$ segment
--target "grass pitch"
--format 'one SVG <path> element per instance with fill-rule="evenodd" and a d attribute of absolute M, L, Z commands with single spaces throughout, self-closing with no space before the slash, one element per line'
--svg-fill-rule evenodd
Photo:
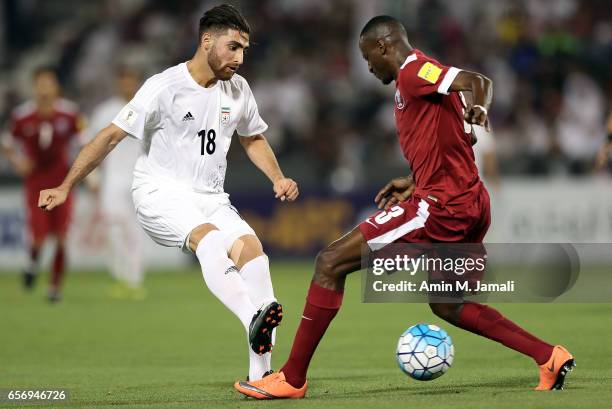
<path fill-rule="evenodd" d="M 165 408 L 378 408 L 419 407 L 428 408 L 608 408 L 612 399 L 612 329 L 609 324 L 612 304 L 506 304 L 497 306 L 506 315 L 551 343 L 563 343 L 574 353 L 578 367 L 568 378 L 565 392 L 538 393 L 531 390 L 538 380 L 537 368 L 531 360 L 492 342 L 453 327 L 437 319 L 424 304 L 360 304 L 360 276 L 355 275 L 349 279 L 343 306 L 321 343 L 312 363 L 309 375 L 310 388 L 306 400 L 262 402 L 244 399 L 233 390 L 232 382 L 247 375 L 246 337 L 238 321 L 206 290 L 198 269 L 150 274 L 145 281 L 149 294 L 145 301 L 112 300 L 105 295 L 111 281 L 106 274 L 72 274 L 67 277 L 64 302 L 49 306 L 44 299 L 44 276 L 34 294 L 24 294 L 15 275 L 0 275 L 0 388 L 29 389 L 65 388 L 70 391 L 69 401 L 61 404 L 0 404 L 4 407 Z M 455 341 L 456 355 L 453 367 L 441 378 L 428 382 L 413 381 L 401 373 L 395 362 L 394 351 L 398 337 L 406 328 L 418 322 L 436 323 L 446 329 Z M 279 330 L 273 363 L 275 368 L 281 366 L 288 354 L 303 306 L 312 268 L 309 264 L 275 263 L 272 267 L 276 293 L 284 306 L 285 318 Z"/>

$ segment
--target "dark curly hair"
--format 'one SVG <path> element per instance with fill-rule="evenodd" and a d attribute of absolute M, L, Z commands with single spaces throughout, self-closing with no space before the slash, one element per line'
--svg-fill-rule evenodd
<path fill-rule="evenodd" d="M 247 21 L 235 7 L 229 4 L 223 4 L 212 8 L 205 12 L 199 23 L 199 39 L 206 31 L 225 29 L 234 29 L 247 34 L 250 34 L 250 27 Z"/>

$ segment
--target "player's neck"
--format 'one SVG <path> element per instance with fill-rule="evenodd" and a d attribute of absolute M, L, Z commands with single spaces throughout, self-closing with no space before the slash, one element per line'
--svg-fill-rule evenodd
<path fill-rule="evenodd" d="M 399 71 L 406 60 L 408 56 L 414 53 L 414 49 L 408 45 L 400 45 L 395 52 L 395 56 L 394 59 L 396 67 L 395 74 L 395 81 L 399 75 Z"/>
<path fill-rule="evenodd" d="M 49 101 L 48 100 L 40 101 L 40 100 L 36 102 L 36 106 L 38 114 L 43 117 L 51 117 L 54 110 L 54 102 L 53 100 Z"/>
<path fill-rule="evenodd" d="M 211 87 L 216 84 L 218 80 L 208 64 L 204 56 L 200 55 L 200 51 L 198 50 L 193 58 L 187 62 L 187 68 L 189 73 L 198 84 L 206 88 Z"/>

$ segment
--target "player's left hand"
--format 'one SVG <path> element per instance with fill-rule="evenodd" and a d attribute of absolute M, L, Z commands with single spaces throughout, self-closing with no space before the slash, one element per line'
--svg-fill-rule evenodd
<path fill-rule="evenodd" d="M 473 106 L 469 104 L 465 111 L 464 118 L 467 123 L 474 125 L 479 125 L 484 127 L 490 133 L 490 126 L 489 122 L 488 113 L 481 106 L 477 105 Z"/>
<path fill-rule="evenodd" d="M 299 191 L 297 183 L 293 180 L 289 178 L 281 178 L 274 182 L 273 189 L 275 193 L 275 198 L 279 199 L 282 201 L 295 201 L 299 195 Z"/>
<path fill-rule="evenodd" d="M 389 182 L 379 191 L 374 200 L 379 209 L 386 210 L 399 203 L 406 201 L 413 193 L 416 187 L 412 176 L 402 177 L 394 178 Z"/>

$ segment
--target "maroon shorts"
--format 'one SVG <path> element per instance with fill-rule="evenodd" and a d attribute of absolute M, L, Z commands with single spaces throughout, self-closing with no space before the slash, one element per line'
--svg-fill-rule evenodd
<path fill-rule="evenodd" d="M 399 255 L 417 259 L 422 255 L 444 261 L 451 259 L 457 262 L 472 263 L 472 267 L 481 263 L 485 268 L 474 268 L 460 273 L 455 269 L 448 270 L 435 267 L 428 269 L 428 280 L 441 282 L 468 281 L 471 287 L 475 281 L 483 279 L 486 268 L 486 249 L 482 242 L 490 224 L 490 200 L 486 189 L 482 186 L 465 205 L 441 206 L 432 200 L 413 196 L 406 201 L 392 207 L 387 211 L 382 211 L 370 217 L 359 225 L 360 230 L 364 236 L 370 249 L 377 253 L 377 257 L 394 258 Z M 462 302 L 461 292 L 445 294 L 430 294 L 430 302 Z M 417 245 L 409 246 L 396 246 L 403 243 L 412 243 Z"/>
<path fill-rule="evenodd" d="M 32 241 L 39 243 L 44 240 L 47 235 L 54 235 L 61 238 L 65 237 L 68 229 L 72 213 L 72 195 L 69 195 L 65 203 L 49 212 L 43 210 L 38 207 L 39 191 L 36 189 L 26 189 L 26 198 L 27 222 L 28 228 Z"/>
<path fill-rule="evenodd" d="M 373 250 L 378 250 L 391 243 L 482 243 L 490 224 L 490 200 L 487 190 L 483 187 L 474 193 L 472 198 L 465 204 L 459 205 L 441 206 L 432 200 L 413 196 L 406 201 L 398 204 L 385 211 L 378 212 L 361 223 L 359 227 L 369 246 Z"/>

